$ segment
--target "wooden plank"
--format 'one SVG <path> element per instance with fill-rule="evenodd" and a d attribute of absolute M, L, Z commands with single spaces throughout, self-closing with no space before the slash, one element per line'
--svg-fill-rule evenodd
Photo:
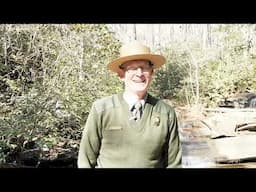
<path fill-rule="evenodd" d="M 236 129 L 234 130 L 237 131 L 242 131 L 247 130 L 252 131 L 256 131 L 256 123 L 248 123 L 241 125 L 237 125 Z"/>
<path fill-rule="evenodd" d="M 255 159 L 256 157 L 256 134 L 252 134 L 254 135 L 240 135 L 233 137 L 228 137 L 213 139 L 209 140 L 208 142 L 212 155 L 216 162 L 239 162 L 240 160 L 249 159 Z"/>
<path fill-rule="evenodd" d="M 229 112 L 256 112 L 256 109 L 254 108 L 205 108 L 204 111 L 209 112 L 220 112 L 224 113 Z"/>

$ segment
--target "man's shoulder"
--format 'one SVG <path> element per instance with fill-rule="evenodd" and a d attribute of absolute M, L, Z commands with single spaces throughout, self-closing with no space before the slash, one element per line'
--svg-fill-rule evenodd
<path fill-rule="evenodd" d="M 171 103 L 170 103 L 165 100 L 161 99 L 160 98 L 158 102 L 159 106 L 163 107 L 161 108 L 166 108 L 168 110 L 174 110 L 174 109 Z"/>
<path fill-rule="evenodd" d="M 99 99 L 95 100 L 94 104 L 93 104 L 98 112 L 100 112 L 110 108 L 112 108 L 117 105 L 118 105 L 118 94 L 113 94 L 115 95 L 106 96 Z"/>
<path fill-rule="evenodd" d="M 169 113 L 171 110 L 173 113 L 174 109 L 171 103 L 169 103 L 171 102 L 163 99 L 160 99 L 151 95 L 149 96 L 151 97 L 149 97 L 153 104 L 154 102 L 155 104 L 156 110 L 161 111 L 161 113 Z"/>
<path fill-rule="evenodd" d="M 173 104 L 170 100 L 166 99 L 161 99 L 161 101 L 163 104 L 164 105 L 165 105 L 169 107 L 173 108 Z"/>
<path fill-rule="evenodd" d="M 160 99 L 158 102 L 158 105 L 156 111 L 157 111 L 162 114 L 164 115 L 165 114 L 172 118 L 176 116 L 176 112 L 174 107 L 173 107 L 171 103 L 165 100 Z"/>
<path fill-rule="evenodd" d="M 111 96 L 106 96 L 95 100 L 94 104 L 101 104 L 106 103 L 112 100 L 114 96 L 115 95 L 109 95 Z"/>

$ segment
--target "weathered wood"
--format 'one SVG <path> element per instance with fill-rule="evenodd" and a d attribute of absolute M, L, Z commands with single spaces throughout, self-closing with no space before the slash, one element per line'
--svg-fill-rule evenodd
<path fill-rule="evenodd" d="M 210 147 L 211 152 L 216 162 L 239 162 L 240 160 L 251 159 L 256 159 L 256 134 L 252 134 L 250 135 L 240 135 L 233 137 L 228 137 L 213 139 L 209 140 L 208 143 Z"/>
<path fill-rule="evenodd" d="M 202 120 L 201 120 L 203 124 L 207 126 L 211 131 L 212 133 L 212 137 L 217 137 L 221 135 L 232 136 L 236 136 L 238 131 L 245 129 L 249 130 L 253 130 L 253 124 L 256 123 L 256 109 L 234 109 L 224 108 L 226 109 L 220 108 L 216 108 L 214 109 L 206 109 L 204 110 L 209 112 L 207 113 L 211 113 L 208 111 L 214 112 L 214 114 L 208 115 L 208 117 Z M 241 126 L 249 125 L 250 124 L 251 124 L 249 128 L 249 126 L 242 128 Z"/>
<path fill-rule="evenodd" d="M 242 131 L 247 130 L 252 131 L 256 131 L 256 123 L 247 123 L 245 124 L 244 124 L 240 126 L 238 125 L 235 130 L 236 131 Z"/>
<path fill-rule="evenodd" d="M 222 113 L 231 112 L 256 112 L 256 109 L 254 108 L 224 108 L 218 107 L 220 108 L 205 108 L 204 111 L 209 112 L 224 112 Z"/>

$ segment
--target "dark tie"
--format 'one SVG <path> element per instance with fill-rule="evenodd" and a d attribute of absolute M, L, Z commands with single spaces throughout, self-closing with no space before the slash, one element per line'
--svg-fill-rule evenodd
<path fill-rule="evenodd" d="M 135 104 L 132 108 L 132 109 L 133 118 L 131 119 L 134 119 L 136 121 L 140 119 L 142 114 L 142 106 L 141 102 L 139 102 L 135 103 Z"/>

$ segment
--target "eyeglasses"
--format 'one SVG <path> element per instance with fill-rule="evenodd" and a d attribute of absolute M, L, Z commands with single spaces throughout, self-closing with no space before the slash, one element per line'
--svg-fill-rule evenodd
<path fill-rule="evenodd" d="M 124 70 L 129 73 L 135 73 L 139 70 L 137 69 L 141 69 L 141 72 L 146 73 L 151 72 L 152 70 L 152 66 L 150 65 L 144 65 L 146 66 L 142 65 L 144 66 L 129 66 L 122 68 Z"/>

